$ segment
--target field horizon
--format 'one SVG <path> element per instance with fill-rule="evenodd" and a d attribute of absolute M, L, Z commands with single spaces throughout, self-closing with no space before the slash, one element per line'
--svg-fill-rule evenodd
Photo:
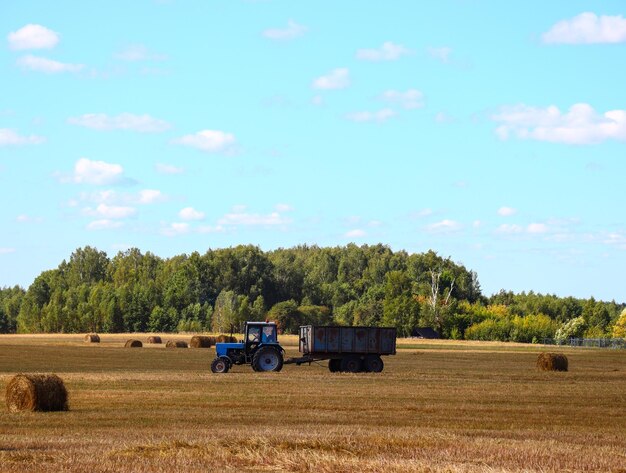
<path fill-rule="evenodd" d="M 386 357 L 383 373 L 329 373 L 325 363 L 304 366 L 286 365 L 281 373 L 257 373 L 243 365 L 222 376 L 209 372 L 214 349 L 169 349 L 145 344 L 143 349 L 122 348 L 129 337 L 145 341 L 148 334 L 104 334 L 99 345 L 83 343 L 83 335 L 20 335 L 0 335 L 0 389 L 3 394 L 10 377 L 21 372 L 55 373 L 63 379 L 69 393 L 69 411 L 52 413 L 8 413 L 5 406 L 0 410 L 0 464 L 3 472 L 39 471 L 226 471 L 367 472 L 384 471 L 467 472 L 626 471 L 626 360 L 624 351 L 559 347 L 569 357 L 570 371 L 562 373 L 537 371 L 535 364 L 538 353 L 556 348 L 512 343 L 398 339 L 398 355 Z M 297 336 L 280 337 L 289 357 L 297 355 Z M 188 340 L 193 334 L 159 334 L 164 338 Z"/>

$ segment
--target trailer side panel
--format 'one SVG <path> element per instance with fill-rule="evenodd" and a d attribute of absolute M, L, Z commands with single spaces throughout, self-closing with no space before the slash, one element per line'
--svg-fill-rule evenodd
<path fill-rule="evenodd" d="M 300 336 L 299 349 L 301 353 L 314 355 L 315 354 L 372 354 L 387 355 L 396 353 L 396 329 L 389 327 L 348 327 L 326 326 L 312 326 L 300 326 Z"/>

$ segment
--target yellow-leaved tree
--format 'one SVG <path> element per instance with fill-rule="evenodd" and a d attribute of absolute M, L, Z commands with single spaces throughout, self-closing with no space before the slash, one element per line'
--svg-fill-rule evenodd
<path fill-rule="evenodd" d="M 626 338 L 626 308 L 621 313 L 614 325 L 613 330 L 613 338 Z"/>

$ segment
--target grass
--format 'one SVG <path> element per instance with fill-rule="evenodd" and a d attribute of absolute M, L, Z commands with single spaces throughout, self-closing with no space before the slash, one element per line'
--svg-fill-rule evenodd
<path fill-rule="evenodd" d="M 101 344 L 86 344 L 76 335 L 0 336 L 0 388 L 3 392 L 10 377 L 19 372 L 55 372 L 63 378 L 71 397 L 69 413 L 10 413 L 0 410 L 0 470 L 10 472 L 45 471 L 79 471 L 144 472 L 187 471 L 406 472 L 546 472 L 579 471 L 626 472 L 626 352 L 592 349 L 563 349 L 570 361 L 570 372 L 538 372 L 534 365 L 541 346 L 492 343 L 400 341 L 398 355 L 384 358 L 386 366 L 382 374 L 330 374 L 324 363 L 305 366 L 286 365 L 281 373 L 255 373 L 248 366 L 236 367 L 227 375 L 214 375 L 208 369 L 215 349 L 174 349 L 145 344 L 143 349 L 123 349 L 126 338 L 146 339 L 143 334 L 103 335 Z M 282 338 L 290 357 L 297 354 L 296 337 Z M 164 336 L 162 341 L 172 338 L 188 340 L 191 336 Z"/>

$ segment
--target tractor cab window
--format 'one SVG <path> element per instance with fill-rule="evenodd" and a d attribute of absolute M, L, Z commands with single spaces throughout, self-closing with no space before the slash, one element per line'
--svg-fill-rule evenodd
<path fill-rule="evenodd" d="M 265 343 L 276 343 L 276 327 L 271 325 L 270 325 L 263 327 L 262 336 L 262 342 Z"/>
<path fill-rule="evenodd" d="M 250 326 L 248 329 L 248 343 L 258 343 L 260 340 L 260 336 L 261 328 L 257 326 Z"/>

